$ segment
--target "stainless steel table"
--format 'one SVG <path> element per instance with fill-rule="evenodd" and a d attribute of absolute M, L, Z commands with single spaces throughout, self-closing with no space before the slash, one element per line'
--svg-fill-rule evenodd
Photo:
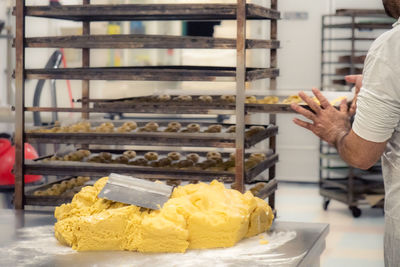
<path fill-rule="evenodd" d="M 239 253 L 242 248 L 246 248 L 246 241 L 242 241 L 233 248 L 213 250 L 194 250 L 181 254 L 145 254 L 133 252 L 118 251 L 96 252 L 76 252 L 69 248 L 59 245 L 53 236 L 52 226 L 55 222 L 54 214 L 41 212 L 5 210 L 0 210 L 0 266 L 122 266 L 126 265 L 133 266 L 203 266 L 207 264 L 211 266 L 244 266 L 248 264 L 252 266 L 319 266 L 321 254 L 325 248 L 325 239 L 329 231 L 329 224 L 324 224 L 275 221 L 271 230 L 272 234 L 292 236 L 293 238 L 266 252 L 253 250 L 251 246 L 247 246 L 249 252 Z M 214 252 L 216 256 L 212 256 L 209 251 Z"/>

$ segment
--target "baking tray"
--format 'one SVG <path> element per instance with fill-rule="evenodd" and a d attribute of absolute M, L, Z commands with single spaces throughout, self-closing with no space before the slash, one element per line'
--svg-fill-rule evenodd
<path fill-rule="evenodd" d="M 196 4 L 147 4 L 103 5 L 64 5 L 55 7 L 49 6 L 27 6 L 25 9 L 26 16 L 32 16 L 36 17 L 60 19 L 79 21 L 118 21 L 129 20 L 127 21 L 137 20 L 141 21 L 146 20 L 219 20 L 234 20 L 237 18 L 236 14 L 237 8 L 237 4 Z M 272 9 L 253 4 L 246 4 L 246 19 L 280 19 L 280 12 Z M 13 14 L 16 13 L 14 8 Z"/>
<path fill-rule="evenodd" d="M 215 81 L 234 82 L 236 79 L 236 67 L 217 67 L 195 66 L 165 66 L 117 67 L 103 67 L 81 68 L 40 69 L 25 69 L 26 79 L 54 79 L 77 80 L 124 80 L 147 81 Z M 268 78 L 274 78 L 279 76 L 279 69 L 273 68 L 246 68 L 246 72 L 245 77 L 246 81 L 250 81 Z"/>
<path fill-rule="evenodd" d="M 28 174 L 54 175 L 59 176 L 82 176 L 97 177 L 107 175 L 112 172 L 117 173 L 130 175 L 146 179 L 155 179 L 164 180 L 173 179 L 189 181 L 195 180 L 210 181 L 216 179 L 225 182 L 233 182 L 235 178 L 234 172 L 222 171 L 198 170 L 178 169 L 144 166 L 140 166 L 112 163 L 107 164 L 103 163 L 64 161 L 54 161 L 48 162 L 42 160 L 51 157 L 51 155 L 33 160 L 25 160 L 25 173 Z M 260 174 L 277 163 L 279 159 L 278 155 L 274 154 L 272 150 L 268 151 L 266 159 L 254 167 L 245 171 L 245 178 L 247 183 L 259 181 L 265 181 L 265 179 L 257 177 Z M 92 153 L 109 152 L 119 156 L 126 150 L 91 150 Z M 205 158 L 207 152 L 189 151 L 178 151 L 182 154 L 187 153 L 196 153 Z M 139 150 L 134 149 L 139 157 L 150 150 Z M 165 156 L 171 151 L 158 151 L 160 158 Z M 229 153 L 221 153 L 222 157 L 226 159 L 229 158 Z M 244 156 L 247 158 L 250 154 L 248 153 Z"/>
<path fill-rule="evenodd" d="M 39 48 L 85 48 L 108 49 L 156 49 L 204 49 L 208 48 L 223 49 L 236 49 L 236 39 L 226 38 L 217 38 L 198 36 L 178 36 L 156 35 L 127 34 L 125 35 L 102 35 L 72 36 L 50 37 L 44 37 L 26 38 L 25 43 L 26 47 Z M 246 41 L 246 49 L 258 48 L 273 49 L 279 48 L 280 44 L 278 40 L 262 40 L 250 39 Z"/>
<path fill-rule="evenodd" d="M 221 95 L 211 95 L 213 100 L 210 104 L 199 100 L 200 95 L 191 95 L 192 101 L 159 101 L 156 96 L 151 96 L 135 97 L 115 99 L 90 99 L 89 101 L 94 103 L 93 109 L 104 110 L 112 110 L 115 112 L 124 112 L 141 113 L 156 112 L 169 114 L 188 113 L 210 114 L 217 113 L 220 111 L 229 111 L 234 112 L 236 107 L 236 103 L 231 103 L 221 100 Z M 292 113 L 296 112 L 290 107 L 290 104 L 284 104 L 280 103 L 290 95 L 276 95 L 279 99 L 278 104 L 267 104 L 245 103 L 245 111 L 249 113 Z M 353 93 L 347 91 L 345 92 L 322 92 L 330 102 L 341 96 L 346 96 L 349 102 L 353 97 Z M 299 104 L 303 107 L 309 109 L 309 105 L 302 103 Z M 255 95 L 256 99 L 263 99 L 264 96 Z M 171 100 L 179 96 L 177 95 L 171 95 Z M 279 94 L 278 90 L 275 94 Z M 306 92 L 310 95 L 312 93 Z"/>
<path fill-rule="evenodd" d="M 54 185 L 56 184 L 60 184 L 61 182 L 69 180 L 76 177 L 66 177 L 62 178 L 57 180 L 57 181 L 43 185 L 35 187 L 26 191 L 25 194 L 25 203 L 26 205 L 47 206 L 58 206 L 65 203 L 69 203 L 72 199 L 72 197 L 58 195 L 60 196 L 36 196 L 35 197 L 34 192 L 40 190 L 46 190 L 50 188 Z"/>
<path fill-rule="evenodd" d="M 32 143 L 73 144 L 94 144 L 117 145 L 151 145 L 155 146 L 160 145 L 174 146 L 179 144 L 181 146 L 207 146 L 225 148 L 235 148 L 236 133 L 225 133 L 228 127 L 236 125 L 234 124 L 220 124 L 223 128 L 222 133 L 192 133 L 170 132 L 161 132 L 165 129 L 169 122 L 158 122 L 160 132 L 137 132 L 137 128 L 134 132 L 126 133 L 119 133 L 115 132 L 111 133 L 40 133 L 32 132 L 25 133 L 26 141 Z M 265 127 L 265 130 L 257 132 L 251 135 L 245 134 L 245 148 L 250 148 L 261 141 L 271 137 L 277 135 L 278 131 L 278 127 L 274 125 L 253 125 L 245 125 L 248 133 L 250 126 L 260 126 Z M 213 125 L 217 123 L 198 123 L 202 131 L 210 125 Z M 117 127 L 121 126 L 125 121 L 110 121 Z M 176 121 L 182 124 L 182 129 L 186 127 L 190 122 Z M 147 121 L 137 122 L 138 128 L 143 127 Z M 105 121 L 92 122 L 93 127 Z"/>

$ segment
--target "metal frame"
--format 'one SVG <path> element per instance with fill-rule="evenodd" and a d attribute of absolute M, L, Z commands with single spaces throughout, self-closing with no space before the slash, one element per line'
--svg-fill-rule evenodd
<path fill-rule="evenodd" d="M 280 74 L 277 68 L 277 49 L 279 45 L 277 38 L 277 20 L 281 16 L 277 9 L 277 0 L 271 0 L 271 8 L 262 7 L 252 4 L 247 4 L 245 0 L 238 0 L 237 4 L 155 5 L 117 5 L 103 6 L 91 5 L 89 0 L 83 0 L 83 4 L 78 6 L 47 7 L 25 7 L 25 1 L 18 1 L 14 13 L 17 17 L 17 31 L 15 44 L 17 56 L 16 78 L 17 90 L 16 116 L 17 120 L 16 141 L 17 154 L 16 163 L 15 207 L 22 210 L 25 204 L 23 175 L 28 172 L 57 174 L 61 169 L 28 161 L 24 162 L 23 145 L 26 137 L 33 140 L 35 134 L 28 133 L 24 136 L 24 111 L 43 111 L 47 110 L 63 112 L 82 112 L 82 119 L 90 119 L 90 112 L 106 112 L 107 108 L 91 107 L 90 90 L 90 80 L 95 79 L 135 80 L 188 80 L 203 81 L 236 80 L 236 104 L 230 107 L 230 112 L 236 115 L 236 134 L 235 138 L 236 158 L 236 170 L 235 181 L 236 189 L 243 192 L 247 173 L 244 169 L 244 160 L 245 148 L 249 146 L 246 142 L 245 133 L 245 113 L 249 111 L 249 106 L 245 106 L 245 82 L 258 79 L 270 78 L 270 90 L 276 90 L 276 77 Z M 90 49 L 111 46 L 107 41 L 113 39 L 121 47 L 130 47 L 126 36 L 115 37 L 99 36 L 93 38 L 90 34 L 90 21 L 127 20 L 179 20 L 193 19 L 200 20 L 221 19 L 236 20 L 238 25 L 236 42 L 231 39 L 209 38 L 187 38 L 183 37 L 171 38 L 164 36 L 154 36 L 147 40 L 144 36 L 138 36 L 138 46 L 149 47 L 157 47 L 170 46 L 182 41 L 198 41 L 202 42 L 201 48 L 236 48 L 237 54 L 237 68 L 196 67 L 178 66 L 141 68 L 137 67 L 129 68 L 90 68 Z M 24 79 L 77 79 L 82 80 L 82 108 L 61 108 L 25 107 L 24 98 Z M 24 65 L 25 47 L 63 47 L 61 46 L 82 48 L 82 68 L 72 69 L 44 70 L 26 70 Z M 24 24 L 26 16 L 33 16 L 83 21 L 83 35 L 78 37 L 59 38 L 55 37 L 37 38 L 25 38 Z M 246 40 L 246 19 L 271 20 L 271 40 Z M 252 48 L 262 48 L 271 49 L 270 69 L 246 68 L 246 50 Z M 255 167 L 253 173 L 260 173 L 270 167 L 268 180 L 269 182 L 263 194 L 269 196 L 270 205 L 274 209 L 275 203 L 274 192 L 276 188 L 275 173 L 275 163 L 278 159 L 278 155 L 273 155 L 273 160 Z M 289 113 L 288 105 L 269 107 L 253 104 L 253 112 L 268 112 L 276 110 Z M 82 166 L 76 166 L 72 163 L 65 167 L 78 171 L 85 172 Z M 276 140 L 273 134 L 269 145 L 275 154 L 276 148 Z M 270 115 L 270 124 L 276 124 L 276 116 Z M 196 47 L 189 43 L 178 48 Z M 75 39 L 80 40 L 72 45 L 67 43 Z M 93 45 L 94 40 L 105 43 Z M 155 171 L 147 168 L 144 173 Z M 98 168 L 91 171 L 99 173 Z M 164 112 L 161 108 L 157 112 Z M 74 138 L 79 138 L 77 133 Z M 118 169 L 122 166 L 114 166 Z M 168 74 L 159 75 L 164 72 Z"/>
<path fill-rule="evenodd" d="M 362 29 L 391 29 L 392 23 L 359 23 L 356 19 L 360 17 L 365 18 L 380 18 L 387 17 L 383 10 L 356 10 L 338 10 L 336 15 L 322 15 L 321 40 L 321 90 L 324 89 L 326 76 L 344 76 L 330 73 L 324 73 L 324 66 L 330 64 L 341 64 L 349 66 L 351 75 L 356 73 L 356 65 L 361 63 L 355 61 L 355 56 L 361 52 L 367 53 L 369 51 L 356 49 L 356 42 L 374 41 L 374 38 L 357 38 L 356 31 Z M 335 168 L 330 165 L 332 161 L 339 158 L 335 149 L 328 146 L 325 142 L 320 141 L 320 166 L 319 177 L 320 195 L 324 197 L 323 208 L 327 209 L 331 198 L 347 204 L 354 217 L 360 217 L 361 211 L 358 207 L 365 194 L 373 193 L 371 189 L 375 189 L 379 188 L 383 190 L 383 180 L 379 182 L 373 181 L 363 180 L 362 176 L 368 173 L 352 167 L 347 167 Z M 347 53 L 351 54 L 349 62 L 342 62 L 331 60 L 326 62 L 324 55 L 327 53 Z M 349 38 L 326 37 L 326 30 L 347 29 L 351 32 Z M 326 43 L 332 44 L 332 42 L 344 42 L 350 42 L 350 50 L 334 50 L 332 47 L 326 48 Z M 337 17 L 347 18 L 351 21 L 348 23 L 328 23 L 327 18 L 339 18 Z M 347 171 L 344 179 L 337 178 L 331 178 L 332 173 L 339 170 Z"/>
<path fill-rule="evenodd" d="M 355 62 L 355 56 L 361 53 L 367 53 L 369 50 L 356 49 L 356 42 L 361 41 L 372 41 L 376 38 L 358 38 L 356 34 L 357 30 L 374 30 L 391 29 L 392 23 L 385 22 L 373 23 L 359 23 L 356 18 L 388 18 L 383 10 L 349 9 L 344 9 L 336 11 L 336 14 L 324 15 L 322 16 L 321 27 L 321 78 L 320 89 L 323 90 L 326 85 L 325 78 L 330 76 L 335 77 L 343 77 L 343 74 L 332 73 L 330 72 L 326 73 L 324 66 L 333 64 L 349 66 L 350 70 L 349 74 L 356 74 L 357 70 L 356 65 L 361 63 Z M 341 54 L 344 53 L 350 53 L 350 62 L 329 61 L 325 61 L 325 54 Z M 348 29 L 350 32 L 350 37 L 342 38 L 338 38 L 326 37 L 327 30 L 331 32 L 335 29 Z M 350 49 L 332 49 L 332 47 L 327 48 L 327 41 L 331 44 L 334 42 L 344 42 L 350 41 Z M 331 23 L 327 21 L 330 18 L 349 18 L 349 23 Z"/>

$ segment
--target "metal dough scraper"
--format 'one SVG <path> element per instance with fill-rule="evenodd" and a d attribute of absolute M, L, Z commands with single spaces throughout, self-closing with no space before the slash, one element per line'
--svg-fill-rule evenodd
<path fill-rule="evenodd" d="M 98 197 L 110 200 L 156 210 L 161 208 L 166 201 L 170 198 L 174 187 L 163 184 L 147 181 L 129 176 L 111 173 L 107 182 L 103 189 L 98 195 Z"/>

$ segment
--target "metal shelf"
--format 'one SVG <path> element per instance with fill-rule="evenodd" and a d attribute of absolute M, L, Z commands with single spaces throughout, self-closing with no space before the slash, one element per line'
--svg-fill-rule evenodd
<path fill-rule="evenodd" d="M 322 41 L 353 41 L 351 40 L 358 41 L 373 41 L 377 38 L 365 38 L 357 37 L 359 38 L 355 37 L 357 38 L 347 37 L 349 38 L 326 38 Z"/>
<path fill-rule="evenodd" d="M 48 186 L 50 185 L 46 185 L 41 187 L 35 188 L 35 190 L 31 190 L 26 194 L 25 199 L 25 204 L 27 205 L 50 206 L 58 206 L 62 204 L 71 202 L 72 198 L 71 197 L 55 196 L 35 196 L 34 197 L 33 192 L 37 190 L 44 190 L 50 187 Z M 268 181 L 261 191 L 256 195 L 258 197 L 262 199 L 268 198 L 268 197 L 276 191 L 277 187 L 277 182 L 275 179 L 271 179 L 273 180 Z M 62 181 L 57 181 L 57 184 L 58 183 Z"/>
<path fill-rule="evenodd" d="M 235 172 L 221 171 L 218 172 L 205 170 L 195 170 L 163 168 L 156 168 L 145 166 L 136 166 L 121 164 L 105 164 L 99 163 L 77 162 L 59 161 L 61 162 L 46 162 L 30 160 L 25 160 L 25 170 L 26 174 L 50 175 L 63 176 L 76 176 L 80 175 L 85 176 L 98 176 L 113 172 L 123 174 L 133 175 L 139 178 L 150 179 L 154 179 L 154 178 L 162 180 L 166 179 L 197 180 L 201 180 L 210 181 L 216 179 L 222 180 L 225 182 L 233 182 L 235 179 Z M 279 158 L 277 154 L 274 154 L 269 156 L 255 167 L 245 171 L 245 176 L 246 182 L 251 183 L 258 175 L 274 165 L 278 162 Z"/>
<path fill-rule="evenodd" d="M 383 184 L 383 180 L 379 181 L 369 181 L 358 177 L 354 177 L 352 182 L 353 184 L 354 189 L 354 193 L 361 194 L 375 193 L 379 193 L 384 194 Z M 349 183 L 348 178 L 339 178 L 337 179 L 331 178 L 327 179 L 323 179 L 321 187 L 324 189 L 328 189 L 339 188 L 347 192 L 349 189 L 348 183 Z"/>
<path fill-rule="evenodd" d="M 349 62 L 345 62 L 333 61 L 324 61 L 320 63 L 325 64 L 329 64 L 333 65 L 331 64 L 340 65 L 365 65 L 362 63 L 358 62 L 354 63 L 353 61 L 353 63 Z"/>
<path fill-rule="evenodd" d="M 359 30 L 380 29 L 391 29 L 392 27 L 392 23 L 382 23 L 378 22 L 374 23 L 370 22 L 372 23 L 356 23 L 354 24 L 350 23 L 336 24 L 324 25 L 323 27 L 330 29 L 334 29 L 332 28 L 339 29 L 352 29 L 354 26 L 354 28 Z"/>
<path fill-rule="evenodd" d="M 141 20 L 139 21 L 148 20 L 236 20 L 237 4 L 148 4 L 144 5 L 136 4 L 130 4 L 128 5 L 66 5 L 58 7 L 42 6 L 27 6 L 25 9 L 26 16 L 69 20 L 78 21 L 106 21 Z M 253 4 L 246 4 L 246 19 L 255 19 L 259 20 L 280 19 L 280 12 L 272 9 Z"/>
<path fill-rule="evenodd" d="M 193 106 L 177 106 L 169 107 L 166 105 L 157 105 L 156 110 L 152 109 L 153 105 L 145 105 L 141 106 L 126 107 L 122 107 L 118 108 L 117 106 L 87 108 L 69 108 L 37 107 L 26 107 L 24 111 L 41 112 L 71 112 L 110 113 L 148 113 L 151 111 L 156 114 L 223 114 L 230 115 L 235 114 L 235 105 L 217 106 L 199 106 L 201 107 Z M 295 113 L 295 111 L 291 108 L 289 104 L 245 104 L 245 112 L 250 113 L 269 113 L 273 114 L 290 113 Z M 299 105 L 307 109 L 310 109 L 308 105 L 302 104 Z"/>
<path fill-rule="evenodd" d="M 236 107 L 236 104 L 221 100 L 220 96 L 212 96 L 212 102 L 210 103 L 203 102 L 199 100 L 199 96 L 191 96 L 192 101 L 173 101 L 178 96 L 172 95 L 170 101 L 160 101 L 151 97 L 137 97 L 106 100 L 108 99 L 90 99 L 89 101 L 94 103 L 94 109 L 99 109 L 112 108 L 115 112 L 117 109 L 128 110 L 120 112 L 133 112 L 142 113 L 156 110 L 174 114 L 178 112 L 197 113 L 207 114 L 213 111 L 234 111 Z M 245 106 L 245 111 L 251 113 L 292 113 L 295 112 L 291 109 L 290 104 L 253 104 L 247 103 Z M 302 104 L 302 106 L 308 108 L 308 105 Z M 281 100 L 287 97 L 282 96 Z"/>
<path fill-rule="evenodd" d="M 149 67 L 113 67 L 91 68 L 76 68 L 54 69 L 27 69 L 25 72 L 27 79 L 57 79 L 80 80 L 130 80 L 153 81 L 236 81 L 236 68 L 232 67 L 212 67 L 190 66 L 151 66 Z M 247 68 L 246 75 L 246 81 L 250 81 L 267 78 L 274 78 L 279 76 L 279 70 L 274 68 Z"/>
<path fill-rule="evenodd" d="M 387 18 L 387 16 L 384 10 L 382 9 L 337 9 L 336 12 L 336 14 L 330 15 L 327 16 L 349 16 L 364 17 L 362 16 L 371 17 L 382 17 Z"/>
<path fill-rule="evenodd" d="M 35 132 L 31 133 L 26 133 L 25 137 L 28 142 L 33 143 L 62 144 L 93 144 L 116 145 L 144 145 L 167 146 L 176 146 L 176 144 L 183 146 L 193 146 L 197 147 L 204 146 L 210 146 L 224 148 L 235 148 L 235 133 L 208 133 L 200 132 L 196 133 L 168 132 L 136 132 L 127 133 L 119 133 L 115 132 L 111 133 L 40 133 Z M 245 137 L 245 148 L 250 148 L 259 142 L 277 134 L 279 127 L 272 125 L 268 125 L 266 129 Z M 228 127 L 233 125 L 225 124 L 221 126 Z M 184 126 L 189 123 L 181 123 Z M 248 128 L 253 125 L 247 125 Z"/>
<path fill-rule="evenodd" d="M 353 53 L 351 52 L 358 53 L 366 53 L 369 51 L 367 50 L 354 50 L 354 51 L 350 49 L 340 49 L 336 50 L 332 49 L 334 50 L 322 50 L 322 53 Z"/>
<path fill-rule="evenodd" d="M 181 49 L 179 48 L 196 49 L 212 48 L 223 49 L 236 49 L 236 39 L 204 37 L 178 36 L 152 35 L 128 34 L 126 35 L 100 35 L 78 36 L 46 37 L 27 38 L 25 39 L 26 47 L 37 48 L 41 47 L 50 48 L 94 48 L 101 49 L 112 48 L 149 49 L 153 48 L 166 49 Z M 246 49 L 260 48 L 271 49 L 275 49 L 279 48 L 279 41 L 273 40 L 258 40 L 250 39 L 246 41 Z"/>

